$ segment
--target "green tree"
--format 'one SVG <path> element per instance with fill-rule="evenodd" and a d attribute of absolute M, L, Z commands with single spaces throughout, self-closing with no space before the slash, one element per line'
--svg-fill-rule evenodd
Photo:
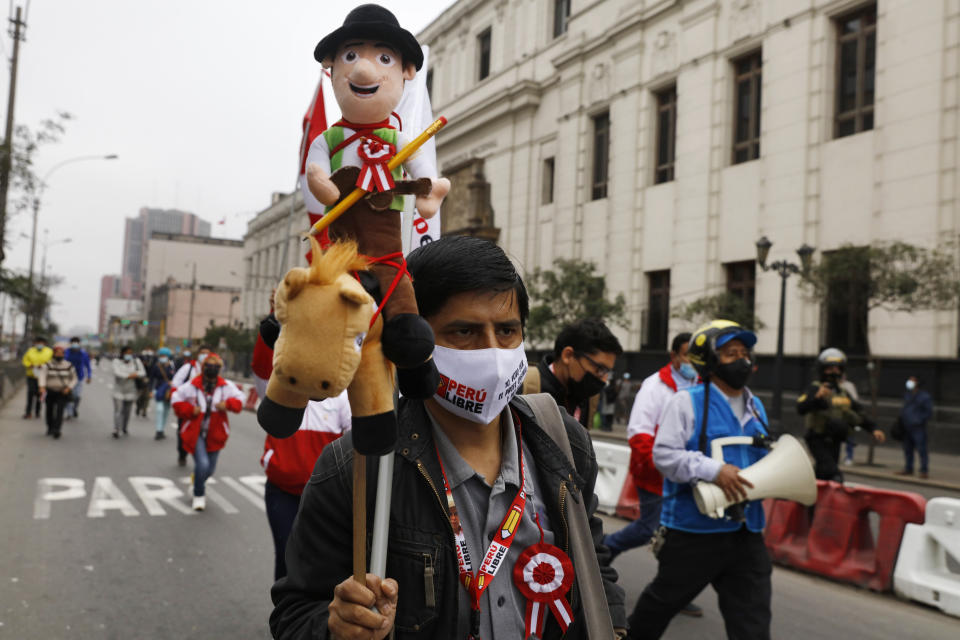
<path fill-rule="evenodd" d="M 575 259 L 558 258 L 553 263 L 553 269 L 545 270 L 537 269 L 526 277 L 531 307 L 526 332 L 526 338 L 529 345 L 543 347 L 551 344 L 564 326 L 585 318 L 596 318 L 608 324 L 628 328 L 629 324 L 626 314 L 626 302 L 623 294 L 618 294 L 613 301 L 608 300 L 605 279 L 602 275 L 595 275 L 596 267 L 594 263 Z"/>
<path fill-rule="evenodd" d="M 38 151 L 43 147 L 58 142 L 66 129 L 66 123 L 73 117 L 68 112 L 59 112 L 52 118 L 42 120 L 36 128 L 32 129 L 26 125 L 17 125 L 14 130 L 8 197 L 4 218 L 0 223 L 0 264 L 4 262 L 6 248 L 10 245 L 10 234 L 6 233 L 7 223 L 14 215 L 30 209 L 34 204 L 44 186 L 41 179 L 35 172 L 35 162 Z M 4 150 L 6 146 L 0 146 L 0 153 Z"/>
<path fill-rule="evenodd" d="M 690 302 L 677 305 L 671 310 L 672 317 L 684 320 L 698 326 L 715 319 L 731 320 L 751 330 L 763 329 L 764 325 L 755 314 L 753 309 L 749 308 L 743 298 L 728 291 L 715 295 L 702 297 Z"/>
<path fill-rule="evenodd" d="M 257 329 L 240 329 L 224 325 L 213 325 L 208 327 L 201 342 L 211 345 L 224 359 L 225 367 L 234 371 L 246 371 L 252 358 L 253 349 L 256 341 Z M 226 351 L 222 352 L 219 345 L 222 338 L 226 345 Z"/>
<path fill-rule="evenodd" d="M 866 310 L 883 309 L 893 312 L 911 312 L 925 310 L 954 310 L 960 303 L 960 265 L 957 258 L 956 242 L 948 242 L 932 248 L 920 247 L 899 241 L 894 241 L 865 246 L 844 245 L 839 249 L 828 253 L 802 276 L 801 283 L 809 299 L 829 307 L 848 304 L 851 298 L 859 300 Z M 870 353 L 867 312 L 858 319 L 868 354 Z"/>

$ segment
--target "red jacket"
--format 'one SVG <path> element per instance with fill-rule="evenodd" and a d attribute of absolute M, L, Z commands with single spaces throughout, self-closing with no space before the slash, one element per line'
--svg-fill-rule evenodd
<path fill-rule="evenodd" d="M 300 496 L 312 473 L 316 462 L 325 446 L 351 428 L 351 414 L 346 391 L 339 396 L 318 402 L 310 400 L 299 430 L 290 438 L 280 439 L 267 435 L 260 463 L 270 483 L 285 492 Z M 261 397 L 265 395 L 266 382 L 272 370 L 272 351 L 258 335 L 254 350 L 252 366 L 257 390 Z"/>
<path fill-rule="evenodd" d="M 189 383 L 178 387 L 171 397 L 171 404 L 176 414 L 182 421 L 180 432 L 183 448 L 193 455 L 201 430 L 208 404 L 211 408 L 206 439 L 207 452 L 217 451 L 223 448 L 229 436 L 230 428 L 226 412 L 215 409 L 216 404 L 224 402 L 228 411 L 239 413 L 243 407 L 243 394 L 234 383 L 218 377 L 213 393 L 208 396 L 203 389 L 202 375 L 194 377 Z M 201 411 L 198 415 L 194 415 L 194 407 L 199 407 Z"/>
<path fill-rule="evenodd" d="M 673 377 L 672 365 L 668 364 L 644 380 L 635 400 L 628 423 L 627 432 L 631 453 L 629 466 L 631 473 L 638 488 L 661 496 L 663 481 L 661 475 L 654 465 L 652 455 L 652 450 L 662 410 L 671 397 L 677 392 L 678 386 Z"/>
<path fill-rule="evenodd" d="M 310 401 L 307 407 L 302 424 L 297 432 L 289 438 L 279 439 L 268 435 L 265 440 L 264 451 L 260 461 L 269 482 L 285 492 L 296 495 L 300 495 L 313 472 L 316 462 L 325 446 L 351 428 L 351 414 L 346 392 L 341 395 L 318 402 Z"/>

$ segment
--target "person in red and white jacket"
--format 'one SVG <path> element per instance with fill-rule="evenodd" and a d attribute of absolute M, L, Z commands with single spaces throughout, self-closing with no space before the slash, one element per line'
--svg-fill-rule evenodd
<path fill-rule="evenodd" d="M 298 431 L 288 438 L 280 439 L 267 434 L 260 463 L 267 477 L 265 485 L 265 506 L 275 545 L 275 581 L 286 575 L 285 548 L 299 506 L 301 495 L 314 469 L 315 464 L 325 446 L 343 435 L 351 427 L 351 413 L 346 390 L 338 396 L 321 401 L 310 401 Z M 252 368 L 258 395 L 262 398 L 272 369 L 273 345 L 280 330 L 272 313 L 262 323 L 254 349 Z"/>
<path fill-rule="evenodd" d="M 242 410 L 244 397 L 241 391 L 234 383 L 219 376 L 224 361 L 216 354 L 211 352 L 203 362 L 202 373 L 176 389 L 171 398 L 171 405 L 181 422 L 179 431 L 184 449 L 194 456 L 193 510 L 202 511 L 205 507 L 205 482 L 214 472 L 220 451 L 225 445 L 230 433 L 227 411 L 238 413 Z"/>
<path fill-rule="evenodd" d="M 174 375 L 171 381 L 171 387 L 174 391 L 179 387 L 189 382 L 202 373 L 202 365 L 205 359 L 212 351 L 211 347 L 207 345 L 201 345 L 198 350 L 196 359 L 188 359 L 183 362 Z M 183 425 L 183 419 L 178 419 L 177 439 L 178 465 L 182 467 L 186 464 L 187 451 L 183 447 L 180 429 Z"/>
<path fill-rule="evenodd" d="M 627 435 L 631 451 L 629 466 L 632 478 L 636 485 L 640 507 L 640 517 L 620 530 L 604 536 L 604 543 L 609 547 L 613 557 L 627 550 L 648 544 L 660 524 L 663 478 L 654 465 L 652 451 L 655 437 L 663 409 L 676 392 L 698 383 L 698 374 L 686 356 L 692 334 L 684 332 L 675 336 L 671 344 L 670 362 L 655 373 L 646 378 L 636 396 L 631 412 L 627 428 Z M 702 610 L 691 603 L 682 611 L 688 615 L 701 616 Z"/>

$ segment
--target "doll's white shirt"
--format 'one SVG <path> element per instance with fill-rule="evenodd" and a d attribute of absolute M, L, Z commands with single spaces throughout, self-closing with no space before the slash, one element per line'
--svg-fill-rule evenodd
<path fill-rule="evenodd" d="M 432 166 L 427 156 L 418 150 L 403 162 L 404 171 L 413 179 L 426 178 L 434 178 Z M 329 176 L 331 172 L 330 151 L 325 136 L 319 134 L 312 143 L 307 156 L 307 166 L 312 163 L 319 165 Z M 358 156 L 359 138 L 345 147 L 342 151 L 341 167 L 346 166 L 361 166 L 362 162 Z M 314 197 L 307 186 L 305 177 L 301 182 L 301 186 L 307 210 L 314 213 L 321 213 L 327 208 Z M 398 131 L 397 141 L 398 147 L 397 151 L 405 147 L 413 139 L 403 131 Z M 344 140 L 356 131 L 348 127 L 344 127 Z"/>

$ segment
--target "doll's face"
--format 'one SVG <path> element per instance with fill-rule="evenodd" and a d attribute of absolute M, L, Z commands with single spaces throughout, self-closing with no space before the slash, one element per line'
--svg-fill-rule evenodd
<path fill-rule="evenodd" d="M 411 63 L 404 65 L 400 53 L 387 44 L 370 40 L 349 40 L 340 47 L 335 56 L 324 59 L 324 66 L 330 68 L 334 93 L 343 116 L 347 121 L 359 124 L 373 123 L 387 119 L 399 103 L 402 96 L 404 80 L 412 80 L 416 72 L 415 65 Z"/>

